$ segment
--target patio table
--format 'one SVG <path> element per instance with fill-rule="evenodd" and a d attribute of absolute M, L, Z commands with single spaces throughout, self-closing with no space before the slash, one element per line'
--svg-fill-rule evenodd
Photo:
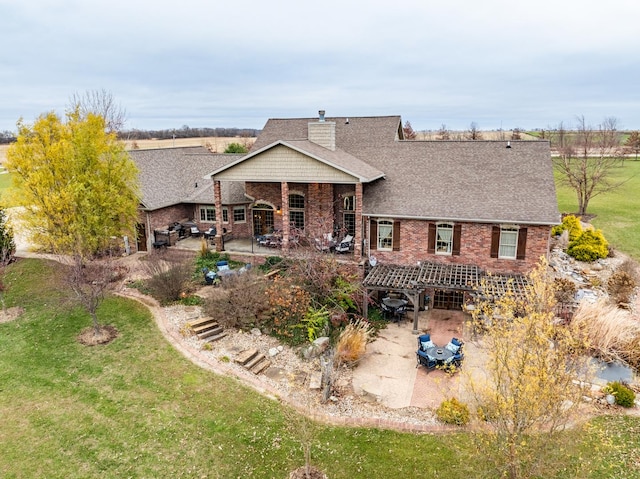
<path fill-rule="evenodd" d="M 434 346 L 425 350 L 427 356 L 435 360 L 440 364 L 445 364 L 446 360 L 453 357 L 454 353 L 447 348 L 438 346 Z"/>
<path fill-rule="evenodd" d="M 407 305 L 408 301 L 403 299 L 393 298 L 383 298 L 382 301 L 389 309 L 393 314 L 395 320 L 398 320 L 397 314 L 399 309 Z"/>

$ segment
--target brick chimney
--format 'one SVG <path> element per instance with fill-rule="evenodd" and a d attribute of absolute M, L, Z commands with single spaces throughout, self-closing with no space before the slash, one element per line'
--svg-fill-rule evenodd
<path fill-rule="evenodd" d="M 335 122 L 329 122 L 325 121 L 325 110 L 319 110 L 319 118 L 317 122 L 313 121 L 308 123 L 308 140 L 332 151 L 335 151 Z"/>

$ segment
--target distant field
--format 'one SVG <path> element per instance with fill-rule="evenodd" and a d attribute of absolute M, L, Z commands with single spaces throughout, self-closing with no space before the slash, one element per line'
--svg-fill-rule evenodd
<path fill-rule="evenodd" d="M 617 168 L 612 176 L 614 182 L 626 181 L 622 186 L 611 192 L 596 196 L 589 203 L 586 213 L 596 215 L 591 222 L 596 228 L 600 228 L 611 245 L 636 259 L 640 261 L 640 244 L 638 240 L 640 236 L 640 197 L 637 193 L 640 189 L 640 161 L 629 160 L 624 162 L 624 166 Z M 575 193 L 567 187 L 556 181 L 558 202 L 560 213 L 572 213 L 577 211 L 577 201 Z"/>
<path fill-rule="evenodd" d="M 196 138 L 181 138 L 162 140 L 146 140 L 124 141 L 128 149 L 133 149 L 135 144 L 138 149 L 152 149 L 178 147 L 199 146 L 210 147 L 211 151 L 218 153 L 223 153 L 229 143 L 239 143 L 250 148 L 255 141 L 255 138 L 232 137 L 200 137 Z M 0 164 L 4 163 L 9 145 L 0 145 Z"/>
<path fill-rule="evenodd" d="M 196 138 L 181 138 L 161 140 L 137 140 L 125 141 L 128 149 L 152 149 L 178 147 L 200 146 L 205 147 L 216 153 L 222 153 L 230 143 L 239 143 L 249 148 L 255 143 L 255 138 L 233 137 L 200 137 Z"/>

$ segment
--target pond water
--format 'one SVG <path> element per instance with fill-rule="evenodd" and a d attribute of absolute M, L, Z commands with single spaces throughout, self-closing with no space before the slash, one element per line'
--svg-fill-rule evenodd
<path fill-rule="evenodd" d="M 619 363 L 607 362 L 596 358 L 592 358 L 592 363 L 597 367 L 596 377 L 600 382 L 604 383 L 616 381 L 620 381 L 632 384 L 640 384 L 640 377 L 639 373 L 630 367 Z"/>

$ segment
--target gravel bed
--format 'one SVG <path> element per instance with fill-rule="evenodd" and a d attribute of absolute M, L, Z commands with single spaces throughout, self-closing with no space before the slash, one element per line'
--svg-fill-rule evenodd
<path fill-rule="evenodd" d="M 176 331 L 184 343 L 199 351 L 203 358 L 219 362 L 224 368 L 231 369 L 236 376 L 241 378 L 250 375 L 262 384 L 275 391 L 282 400 L 293 403 L 314 413 L 337 418 L 364 418 L 385 420 L 412 426 L 435 426 L 439 424 L 431 410 L 413 407 L 392 409 L 374 401 L 369 401 L 353 394 L 352 383 L 352 370 L 346 367 L 336 372 L 334 395 L 327 401 L 323 403 L 321 391 L 309 389 L 309 378 L 313 372 L 321 372 L 320 362 L 317 358 L 309 360 L 303 359 L 298 349 L 281 343 L 275 338 L 267 335 L 226 329 L 227 336 L 217 341 L 208 343 L 191 334 L 186 323 L 202 316 L 201 307 L 173 305 L 162 308 L 169 327 Z M 261 352 L 271 361 L 271 366 L 264 372 L 255 376 L 233 361 L 241 351 L 254 348 Z M 274 356 L 269 355 L 269 350 L 275 348 L 279 352 Z"/>

